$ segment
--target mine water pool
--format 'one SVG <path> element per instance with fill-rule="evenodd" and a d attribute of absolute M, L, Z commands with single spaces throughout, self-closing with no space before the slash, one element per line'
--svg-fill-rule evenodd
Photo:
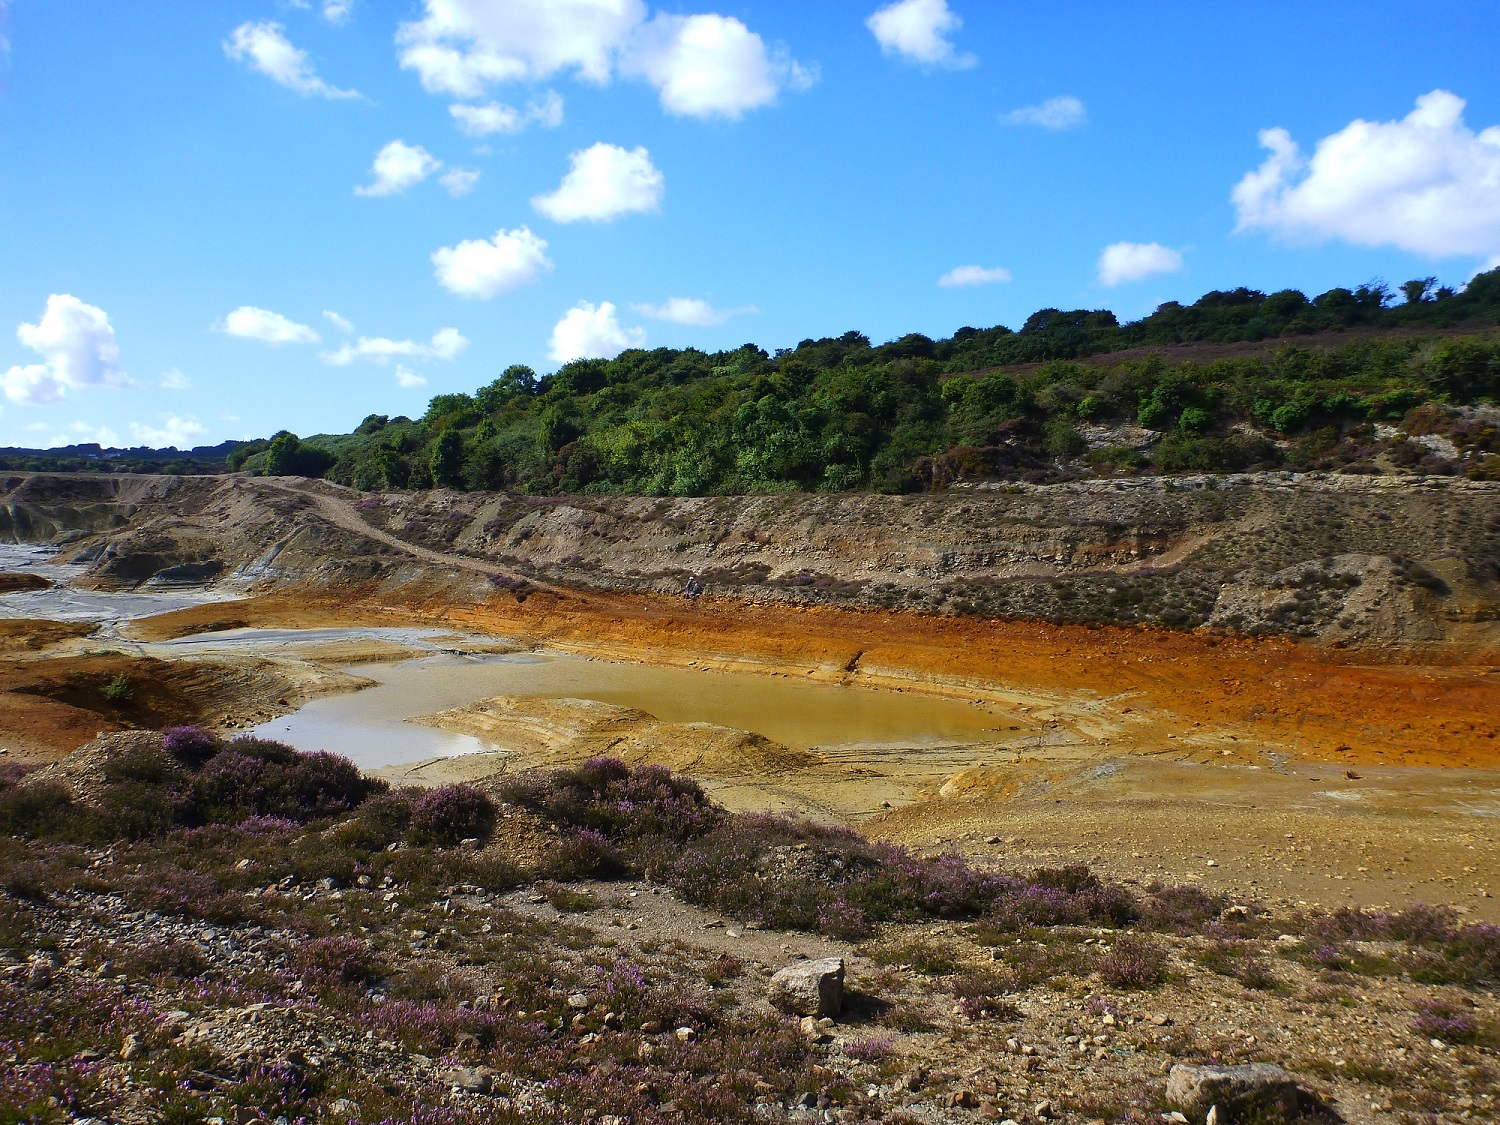
<path fill-rule="evenodd" d="M 65 584 L 89 570 L 87 565 L 57 562 L 54 549 L 32 544 L 0 543 L 0 572 L 36 574 L 58 584 L 48 589 L 0 595 L 0 618 L 109 623 L 146 617 L 212 602 L 230 601 L 243 595 L 222 585 L 194 586 L 148 583 L 130 591 L 98 590 L 71 587 Z"/>
<path fill-rule="evenodd" d="M 411 718 L 497 696 L 587 699 L 635 708 L 670 723 L 702 722 L 752 731 L 794 748 L 855 745 L 916 746 L 993 741 L 1002 717 L 988 708 L 959 700 L 892 691 L 804 682 L 754 673 L 731 673 L 598 660 L 553 653 L 472 654 L 440 652 L 406 661 L 352 666 L 351 673 L 376 681 L 376 685 L 354 693 L 316 698 L 295 712 L 257 727 L 254 733 L 307 750 L 325 749 L 345 755 L 367 769 L 465 753 L 507 749 L 486 741 L 405 721 Z"/>

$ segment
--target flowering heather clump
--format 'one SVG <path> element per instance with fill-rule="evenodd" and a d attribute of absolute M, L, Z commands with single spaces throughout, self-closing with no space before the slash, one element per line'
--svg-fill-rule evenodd
<path fill-rule="evenodd" d="M 194 791 L 199 812 L 206 820 L 235 823 L 253 816 L 275 816 L 305 822 L 350 811 L 371 794 L 385 790 L 384 783 L 364 778 L 350 760 L 327 752 L 301 754 L 291 748 L 265 740 L 245 738 L 232 741 L 226 749 L 209 760 L 195 780 Z"/>
<path fill-rule="evenodd" d="M 680 842 L 703 834 L 716 825 L 724 815 L 712 805 L 695 781 L 673 775 L 666 768 L 650 764 L 633 770 L 618 759 L 594 758 L 573 769 L 524 775 L 506 784 L 505 798 L 538 811 L 560 825 L 591 829 L 618 841 L 657 838 Z"/>
<path fill-rule="evenodd" d="M 1500 981 L 1500 926 L 1488 922 L 1460 925 L 1452 908 L 1417 905 L 1400 912 L 1367 912 L 1345 907 L 1326 915 L 1316 916 L 1305 922 L 1309 933 L 1330 943 L 1345 939 L 1400 942 L 1412 947 L 1403 960 L 1414 981 L 1433 984 L 1480 984 Z"/>
<path fill-rule="evenodd" d="M 124 888 L 127 899 L 140 908 L 164 914 L 200 919 L 227 924 L 241 922 L 252 916 L 245 897 L 225 891 L 213 877 L 184 869 L 175 865 L 162 863 L 144 866 L 130 877 Z"/>
<path fill-rule="evenodd" d="M 346 937 L 330 937 L 310 940 L 299 945 L 292 952 L 292 962 L 306 983 L 313 985 L 342 984 L 368 984 L 381 978 L 385 969 L 379 957 L 369 943 Z"/>
<path fill-rule="evenodd" d="M 1140 924 L 1144 928 L 1159 932 L 1183 935 L 1200 932 L 1223 912 L 1227 901 L 1224 896 L 1212 894 L 1199 887 L 1190 885 L 1172 886 L 1154 885 L 1148 888 L 1150 895 L 1142 904 L 1140 910 Z"/>
<path fill-rule="evenodd" d="M 1473 1014 L 1453 1004 L 1440 1000 L 1429 1000 L 1421 1003 L 1411 1025 L 1414 1031 L 1427 1039 L 1437 1039 L 1452 1043 L 1472 1042 L 1479 1036 L 1479 1025 Z"/>
<path fill-rule="evenodd" d="M 959 977 L 953 984 L 953 992 L 960 1014 L 970 1019 L 984 1019 L 1006 1021 L 1018 1019 L 1021 1014 L 1014 1004 L 1003 995 L 1009 990 L 1008 981 L 1003 977 L 994 973 L 976 972 Z"/>
<path fill-rule="evenodd" d="M 190 768 L 198 768 L 222 749 L 223 741 L 199 726 L 188 725 L 171 727 L 163 731 L 163 749 L 177 761 Z"/>
<path fill-rule="evenodd" d="M 432 789 L 421 794 L 411 805 L 409 831 L 413 842 L 452 846 L 464 839 L 485 837 L 493 826 L 496 810 L 492 801 L 483 793 L 472 786 L 459 784 Z"/>
<path fill-rule="evenodd" d="M 585 879 L 609 879 L 618 877 L 629 868 L 620 852 L 603 834 L 591 829 L 571 831 L 563 837 L 548 855 L 542 866 L 542 874 L 550 878 L 565 881 Z"/>
<path fill-rule="evenodd" d="M 1451 908 L 1429 906 L 1420 904 L 1399 912 L 1362 911 L 1355 908 L 1343 907 L 1329 914 L 1311 919 L 1309 930 L 1313 935 L 1334 939 L 1401 941 L 1424 945 L 1445 943 L 1454 935 L 1457 916 Z"/>
<path fill-rule="evenodd" d="M 873 1064 L 881 1062 L 891 1054 L 895 1041 L 891 1035 L 879 1035 L 864 1039 L 852 1041 L 845 1046 L 845 1053 L 862 1062 Z"/>
<path fill-rule="evenodd" d="M 1148 939 L 1126 934 L 1118 937 L 1113 947 L 1097 959 L 1096 967 L 1103 982 L 1117 987 L 1131 989 L 1146 989 L 1155 987 L 1164 979 L 1167 956 L 1166 950 Z"/>

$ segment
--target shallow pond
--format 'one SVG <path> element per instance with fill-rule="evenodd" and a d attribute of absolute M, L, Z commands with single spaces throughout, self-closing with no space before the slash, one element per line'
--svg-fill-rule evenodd
<path fill-rule="evenodd" d="M 470 655 L 446 652 L 397 663 L 360 665 L 349 671 L 376 681 L 376 686 L 351 694 L 318 698 L 291 714 L 262 725 L 254 732 L 306 750 L 325 749 L 347 755 L 365 769 L 503 747 L 404 720 L 500 695 L 587 699 L 636 708 L 671 723 L 703 722 L 752 731 L 794 748 L 849 745 L 916 746 L 994 740 L 1002 717 L 989 709 L 960 701 L 885 690 L 842 687 L 747 673 L 726 673 L 612 662 L 541 653 Z"/>

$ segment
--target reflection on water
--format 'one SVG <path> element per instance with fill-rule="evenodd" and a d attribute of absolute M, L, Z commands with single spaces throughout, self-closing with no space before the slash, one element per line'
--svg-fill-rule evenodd
<path fill-rule="evenodd" d="M 361 665 L 353 671 L 378 683 L 355 694 L 318 698 L 292 714 L 262 725 L 255 733 L 285 741 L 303 750 L 326 749 L 345 754 L 366 768 L 504 747 L 403 721 L 409 718 L 499 695 L 581 698 L 636 708 L 669 723 L 703 722 L 752 731 L 795 748 L 844 745 L 899 746 L 994 740 L 998 716 L 989 709 L 949 699 L 796 681 L 756 674 L 719 673 L 591 660 L 562 655 L 520 654 L 476 656 L 443 653 L 400 663 Z"/>

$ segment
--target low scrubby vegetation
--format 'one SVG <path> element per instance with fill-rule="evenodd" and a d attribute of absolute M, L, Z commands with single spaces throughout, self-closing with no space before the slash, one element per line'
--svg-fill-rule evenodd
<path fill-rule="evenodd" d="M 976 1027 L 1017 1025 L 1034 990 L 1079 997 L 1114 1022 L 1120 996 L 1159 994 L 1195 965 L 1253 991 L 1276 993 L 1296 970 L 1335 988 L 1363 973 L 1435 988 L 1405 1019 L 1416 1035 L 1473 1050 L 1492 1050 L 1495 1031 L 1463 998 L 1500 982 L 1500 933 L 1433 908 L 1380 914 L 1348 910 L 1281 919 L 1194 887 L 1125 886 L 1078 866 L 1013 873 L 982 868 L 955 854 L 929 857 L 795 818 L 733 814 L 713 804 L 695 782 L 662 769 L 599 758 L 572 769 L 515 775 L 494 786 L 391 791 L 332 754 L 301 754 L 272 742 L 176 728 L 79 774 L 0 773 L 0 1088 L 0 1122 L 61 1122 L 85 1116 L 195 1122 L 252 1106 L 267 1119 L 437 1122 L 533 1120 L 752 1121 L 795 1105 L 840 1107 L 847 1121 L 887 1116 L 862 1085 L 897 1081 L 903 1040 L 954 1018 Z M 743 926 L 855 939 L 878 975 L 852 987 L 853 1019 L 872 1025 L 846 1044 L 843 1071 L 794 1023 L 750 1001 L 747 964 L 732 954 L 689 958 L 690 946 L 643 942 L 635 955 L 601 933 L 617 881 L 665 891 Z M 883 1001 L 879 973 L 925 977 L 953 1011 Z M 1157 1111 L 1150 1093 L 1129 1097 L 1115 1116 Z M 520 912 L 506 894 L 552 906 L 551 920 Z M 515 847 L 521 831 L 545 845 L 524 863 Z"/>

